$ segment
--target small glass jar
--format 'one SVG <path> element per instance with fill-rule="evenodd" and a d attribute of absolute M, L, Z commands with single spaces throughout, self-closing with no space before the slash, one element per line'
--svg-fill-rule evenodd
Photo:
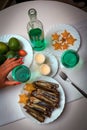
<path fill-rule="evenodd" d="M 31 42 L 32 48 L 36 51 L 40 51 L 44 49 L 45 49 L 44 34 L 43 25 L 41 21 L 37 19 L 37 12 L 34 8 L 30 8 L 32 9 L 29 9 L 28 13 L 30 20 L 27 25 L 27 32 Z"/>
<path fill-rule="evenodd" d="M 68 50 L 64 52 L 61 57 L 61 61 L 64 67 L 65 66 L 67 68 L 72 68 L 76 66 L 79 61 L 79 56 L 76 51 L 72 50 Z"/>
<path fill-rule="evenodd" d="M 12 70 L 12 78 L 15 80 L 19 82 L 25 82 L 29 80 L 31 76 L 31 73 L 28 67 L 24 65 L 20 65 L 16 67 Z"/>

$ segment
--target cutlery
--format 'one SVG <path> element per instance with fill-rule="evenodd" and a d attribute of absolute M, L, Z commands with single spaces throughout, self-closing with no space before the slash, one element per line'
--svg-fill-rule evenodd
<path fill-rule="evenodd" d="M 69 78 L 64 72 L 60 71 L 59 75 L 63 80 L 67 81 L 73 85 L 85 98 L 87 98 L 87 94 L 82 90 L 74 84 L 71 80 L 70 78 L 69 80 Z"/>

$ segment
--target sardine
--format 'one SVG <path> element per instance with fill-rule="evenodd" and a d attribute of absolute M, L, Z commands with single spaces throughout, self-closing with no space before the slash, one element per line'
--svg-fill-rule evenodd
<path fill-rule="evenodd" d="M 40 88 L 48 91 L 57 92 L 57 88 L 60 86 L 58 84 L 46 81 L 42 80 L 38 80 L 40 81 L 34 81 L 33 84 L 34 84 L 36 88 Z"/>
<path fill-rule="evenodd" d="M 37 89 L 37 94 L 42 95 L 47 98 L 48 98 L 54 102 L 59 102 L 59 92 L 53 93 L 55 92 L 44 91 L 46 90 Z"/>
<path fill-rule="evenodd" d="M 30 106 L 28 107 L 30 107 L 37 110 L 41 112 L 47 116 L 51 117 L 50 116 L 52 111 L 54 110 L 52 106 L 41 100 L 33 96 L 31 96 L 29 102 L 26 104 Z M 33 99 L 33 100 L 32 101 L 32 99 Z"/>
<path fill-rule="evenodd" d="M 29 107 L 34 109 L 35 110 L 36 110 L 44 115 L 45 115 L 49 117 L 51 116 L 51 111 L 47 109 L 47 107 L 39 105 L 41 104 L 36 104 L 32 103 L 33 104 L 27 104 Z"/>
<path fill-rule="evenodd" d="M 34 117 L 36 119 L 41 122 L 44 122 L 45 118 L 46 117 L 39 112 L 40 111 L 35 110 L 32 108 L 31 108 L 27 105 L 23 107 L 25 108 L 27 113 Z"/>
<path fill-rule="evenodd" d="M 53 107 L 53 108 L 58 107 L 58 103 L 56 102 L 54 102 L 48 98 L 42 95 L 38 94 L 37 95 L 37 91 L 33 91 L 35 92 L 31 94 L 36 97 L 45 102 Z"/>

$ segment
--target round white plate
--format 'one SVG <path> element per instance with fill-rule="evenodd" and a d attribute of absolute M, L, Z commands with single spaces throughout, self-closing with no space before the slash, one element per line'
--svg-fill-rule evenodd
<path fill-rule="evenodd" d="M 62 113 L 64 109 L 65 103 L 65 94 L 63 89 L 61 85 L 54 79 L 50 77 L 46 76 L 43 76 L 37 79 L 38 80 L 43 80 L 51 82 L 56 83 L 59 85 L 58 90 L 60 94 L 60 98 L 59 107 L 55 109 L 52 113 L 51 117 L 49 118 L 48 116 L 43 123 L 41 123 L 27 113 L 25 109 L 24 109 L 22 104 L 20 104 L 21 109 L 25 116 L 29 118 L 31 121 L 31 119 L 35 122 L 41 124 L 51 123 L 52 122 L 56 120 Z M 25 93 L 26 92 L 22 89 L 21 93 Z"/>
<path fill-rule="evenodd" d="M 51 73 L 48 75 L 52 77 L 55 76 L 58 71 L 59 65 L 58 60 L 53 54 L 46 52 L 42 51 L 44 52 L 36 52 L 35 51 L 34 56 L 38 53 L 44 54 L 46 58 L 45 62 L 43 62 L 49 65 L 51 69 Z M 36 69 L 37 72 L 37 70 L 40 71 L 39 67 L 40 69 L 40 65 L 38 65 L 35 61 L 34 59 L 32 66 L 32 70 L 33 72 L 33 68 L 35 72 L 35 67 L 39 69 Z M 39 72 L 40 76 L 43 76 L 40 74 Z"/>
<path fill-rule="evenodd" d="M 22 46 L 22 47 L 27 53 L 27 54 L 24 58 L 24 65 L 28 66 L 28 68 L 31 64 L 33 60 L 33 51 L 31 46 L 29 42 L 27 41 L 29 40 L 27 40 L 21 36 L 16 34 L 10 34 L 6 35 L 0 36 L 0 41 L 7 43 L 11 37 L 13 37 L 17 38 L 20 42 Z"/>
<path fill-rule="evenodd" d="M 60 25 L 55 25 L 50 28 L 46 35 L 46 41 L 48 45 L 49 51 L 51 51 L 51 52 L 59 57 L 61 56 L 61 54 L 66 50 L 54 50 L 53 46 L 52 45 L 52 34 L 56 33 L 61 34 L 63 32 L 65 31 L 63 30 L 68 30 L 66 31 L 70 32 L 71 35 L 76 39 L 77 39 L 74 44 L 73 46 L 69 46 L 68 49 L 72 49 L 76 51 L 79 49 L 80 45 L 80 36 L 78 32 L 73 26 L 64 24 L 58 24 Z"/>

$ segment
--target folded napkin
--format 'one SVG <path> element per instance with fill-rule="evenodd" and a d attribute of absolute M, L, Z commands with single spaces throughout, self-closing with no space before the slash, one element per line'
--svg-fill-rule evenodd
<path fill-rule="evenodd" d="M 25 117 L 21 110 L 19 105 L 18 102 L 18 97 L 19 99 L 18 95 L 20 94 L 21 88 L 22 88 L 24 84 L 20 85 L 18 85 L 14 87 L 8 87 L 2 90 L 0 90 L 0 126 L 13 122 L 19 119 L 21 119 Z M 80 22 L 75 25 L 72 25 L 79 31 L 81 38 L 81 46 L 78 52 L 80 56 L 80 61 L 78 65 L 73 69 L 67 69 L 69 70 L 62 68 L 62 69 L 72 80 L 76 85 L 82 89 L 87 92 L 87 23 L 86 25 L 87 21 L 87 20 Z M 66 102 L 70 102 L 78 99 L 82 97 L 82 95 L 70 84 L 65 81 L 64 81 L 60 78 L 58 74 L 54 77 L 60 84 L 61 84 L 64 89 L 66 97 Z"/>

